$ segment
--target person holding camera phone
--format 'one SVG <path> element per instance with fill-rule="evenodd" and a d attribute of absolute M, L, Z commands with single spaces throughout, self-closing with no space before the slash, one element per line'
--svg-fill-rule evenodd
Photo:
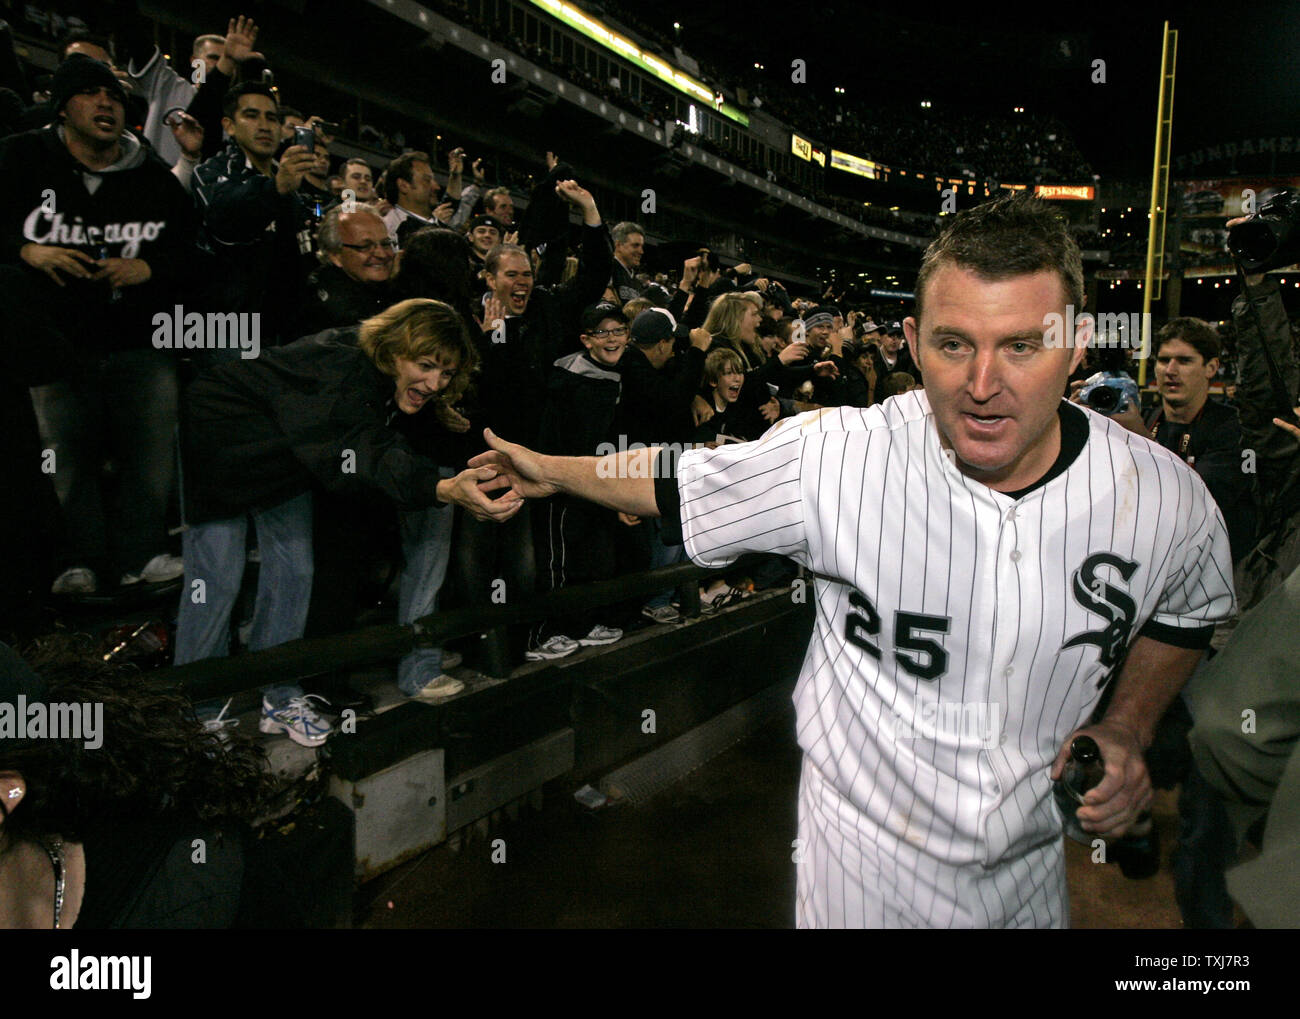
<path fill-rule="evenodd" d="M 280 142 L 280 115 L 278 101 L 269 86 L 249 81 L 227 92 L 223 127 L 230 136 L 226 149 L 194 170 L 193 193 L 203 221 L 199 245 L 216 264 L 206 276 L 212 283 L 203 298 L 211 311 L 260 314 L 261 346 L 290 341 L 303 335 L 295 319 L 302 304 L 306 279 L 314 264 L 311 233 L 312 216 L 298 192 L 305 176 L 316 165 L 315 145 L 295 144 L 286 149 L 278 163 L 273 156 Z M 238 349 L 204 351 L 210 360 L 239 358 Z"/>

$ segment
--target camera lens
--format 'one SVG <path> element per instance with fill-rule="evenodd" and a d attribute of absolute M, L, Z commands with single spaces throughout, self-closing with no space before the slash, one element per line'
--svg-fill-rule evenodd
<path fill-rule="evenodd" d="M 1112 387 L 1104 385 L 1099 385 L 1087 394 L 1085 402 L 1091 408 L 1103 413 L 1108 413 L 1117 407 L 1120 399 L 1120 393 Z"/>

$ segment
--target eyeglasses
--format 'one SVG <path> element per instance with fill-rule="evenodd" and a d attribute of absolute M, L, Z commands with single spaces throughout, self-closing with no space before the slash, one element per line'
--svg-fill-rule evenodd
<path fill-rule="evenodd" d="M 604 329 L 589 331 L 586 335 L 596 339 L 603 339 L 610 336 L 617 338 L 627 337 L 629 331 L 628 327 L 624 326 L 611 329 Z"/>
<path fill-rule="evenodd" d="M 381 248 L 390 253 L 394 252 L 398 249 L 398 245 L 390 239 L 386 239 L 381 241 L 368 241 L 362 244 L 357 244 L 341 243 L 341 247 L 356 251 L 367 255 L 371 254 L 376 248 Z"/>

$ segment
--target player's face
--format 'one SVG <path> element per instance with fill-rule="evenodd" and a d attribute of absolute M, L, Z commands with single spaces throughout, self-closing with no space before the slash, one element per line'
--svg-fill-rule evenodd
<path fill-rule="evenodd" d="M 1205 362 L 1193 346 L 1180 339 L 1172 339 L 1161 344 L 1156 357 L 1157 370 L 1156 379 L 1160 394 L 1166 404 L 1175 407 L 1198 407 L 1207 399 L 1209 382 L 1218 371 L 1218 358 Z"/>
<path fill-rule="evenodd" d="M 907 317 L 903 328 L 917 357 L 943 445 L 952 451 L 959 470 L 998 491 L 1014 491 L 1034 483 L 1049 469 L 1059 451 L 1058 409 L 1068 375 L 1084 356 L 1087 336 L 1077 337 L 1075 346 L 1046 347 L 1043 335 L 1051 313 L 1065 315 L 1066 298 L 1060 277 L 1049 270 L 999 281 L 988 281 L 961 267 L 945 264 L 930 278 L 923 302 L 923 322 Z"/>

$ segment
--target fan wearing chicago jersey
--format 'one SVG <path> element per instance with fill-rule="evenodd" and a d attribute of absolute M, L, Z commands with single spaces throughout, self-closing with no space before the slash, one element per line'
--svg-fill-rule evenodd
<path fill-rule="evenodd" d="M 791 556 L 814 574 L 817 620 L 795 693 L 798 739 L 805 753 L 800 786 L 796 920 L 800 926 L 1062 927 L 1069 925 L 1061 821 L 1049 791 L 1075 735 L 1085 731 L 1098 742 L 1107 772 L 1077 812 L 1084 829 L 1106 838 L 1123 834 L 1153 798 L 1143 758 L 1158 719 L 1203 655 L 1215 623 L 1235 611 L 1227 535 L 1221 516 L 1200 479 L 1175 456 L 1143 437 L 1060 399 L 1090 336 L 1086 316 L 1068 344 L 1052 345 L 1049 326 L 1083 305 L 1079 249 L 1045 203 L 1018 195 L 959 214 L 927 251 L 917 283 L 917 313 L 904 324 L 926 385 L 871 409 L 835 408 L 787 418 L 754 443 L 684 453 L 676 465 L 658 462 L 658 450 L 582 459 L 543 457 L 486 433 L 491 449 L 470 465 L 497 465 L 526 499 L 562 490 L 638 516 L 679 516 L 688 554 L 703 566 L 724 566 L 748 551 Z M 1088 725 L 1104 689 L 1114 686 L 1105 717 Z"/>

